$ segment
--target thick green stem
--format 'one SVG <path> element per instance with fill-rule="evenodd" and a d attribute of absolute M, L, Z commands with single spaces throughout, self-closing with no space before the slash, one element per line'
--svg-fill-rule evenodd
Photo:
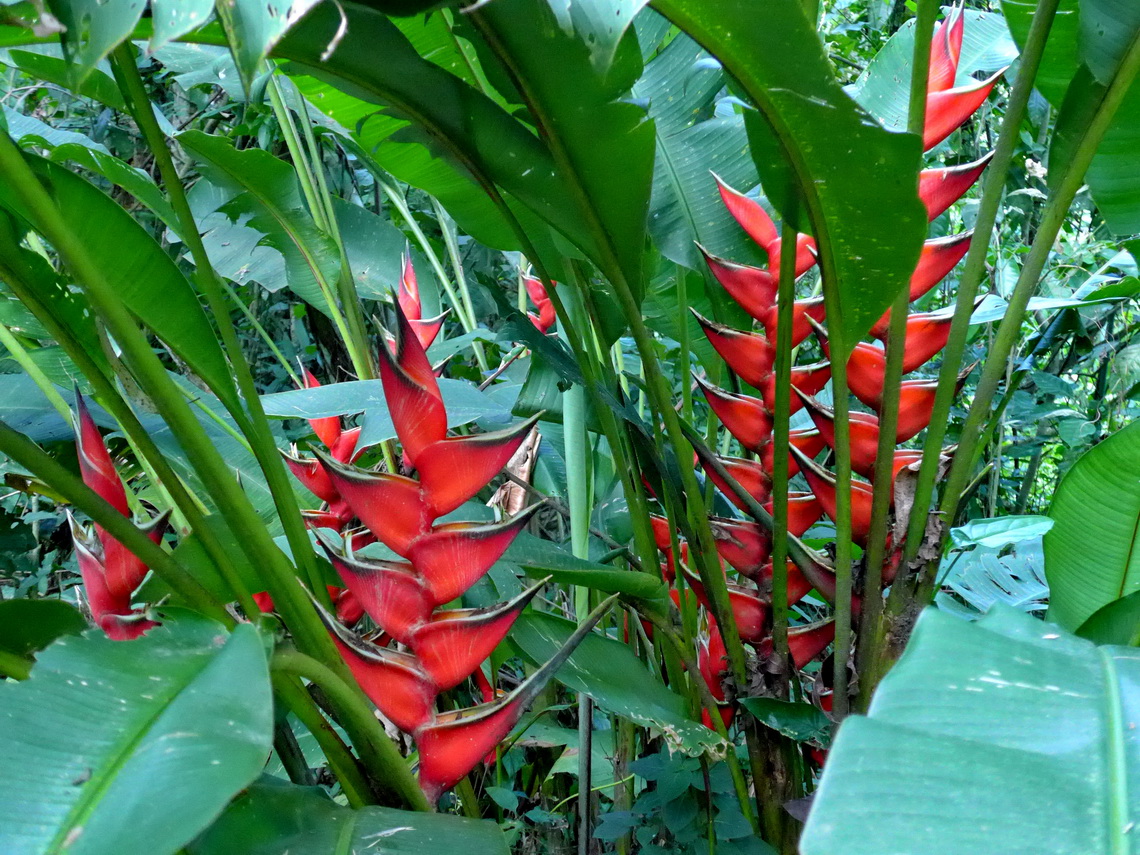
<path fill-rule="evenodd" d="M 922 545 L 956 386 L 978 288 L 985 274 L 985 263 L 1009 168 L 1046 43 L 1060 0 L 1039 0 L 1019 62 L 1019 70 L 1008 101 L 993 159 L 988 167 L 969 251 L 960 277 L 951 332 L 945 349 L 934 407 L 924 446 L 924 452 L 908 527 L 905 558 L 899 573 L 908 572 Z M 891 592 L 888 610 L 895 613 L 902 608 L 905 585 L 896 585 Z"/>
<path fill-rule="evenodd" d="M 974 452 L 984 423 L 989 416 L 991 402 L 1005 374 L 1009 356 L 1018 341 L 1024 312 L 1041 276 L 1055 240 L 1066 218 L 1075 195 L 1083 184 L 1085 174 L 1112 119 L 1140 70 L 1140 35 L 1136 35 L 1130 45 L 1078 145 L 1065 164 L 1058 164 L 1065 171 L 1051 193 L 1035 238 L 1024 263 L 979 381 L 948 478 L 940 510 L 947 525 L 952 524 L 963 490 L 972 473 Z M 928 567 L 925 576 L 930 577 L 934 571 Z"/>
<path fill-rule="evenodd" d="M 66 421 L 71 421 L 71 411 L 67 404 L 59 393 L 54 383 L 50 381 L 39 366 L 32 359 L 28 351 L 6 325 L 0 322 L 0 343 L 12 358 L 29 376 L 44 395 L 47 400 Z"/>
<path fill-rule="evenodd" d="M 899 412 L 899 400 L 909 303 L 909 282 L 900 289 L 892 305 L 886 348 L 886 363 L 879 418 L 879 433 L 875 464 L 871 524 L 864 568 L 861 623 L 856 652 L 860 683 L 859 708 L 865 710 L 877 681 L 877 662 L 883 634 L 881 624 L 883 610 L 882 573 L 886 552 L 888 518 L 893 492 L 893 463 Z M 939 8 L 938 0 L 919 0 L 916 23 L 907 131 L 920 137 L 924 130 L 932 35 Z"/>
<path fill-rule="evenodd" d="M 53 459 L 26 437 L 0 420 L 0 452 L 40 478 L 73 505 L 81 510 L 147 565 L 169 586 L 195 608 L 229 626 L 235 623 L 219 602 L 195 580 L 186 568 L 146 536 L 126 517 L 92 490 L 77 476 Z"/>
<path fill-rule="evenodd" d="M 378 782 L 398 796 L 411 809 L 425 811 L 430 810 L 430 805 L 408 768 L 406 761 L 399 753 L 372 712 L 359 689 L 316 660 L 295 650 L 280 648 L 273 654 L 272 667 L 274 671 L 306 679 L 320 686 L 346 723 L 350 721 L 355 725 L 350 731 L 355 747 Z"/>

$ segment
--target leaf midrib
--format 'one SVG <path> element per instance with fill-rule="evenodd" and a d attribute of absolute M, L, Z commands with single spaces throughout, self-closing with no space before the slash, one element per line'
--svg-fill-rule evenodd
<path fill-rule="evenodd" d="M 225 644 L 211 655 L 201 657 L 202 663 L 189 678 L 174 685 L 171 693 L 160 701 L 156 700 L 156 711 L 106 753 L 113 756 L 113 761 L 97 769 L 92 769 L 91 778 L 81 787 L 77 801 L 64 819 L 59 830 L 46 851 L 52 855 L 64 855 L 73 842 L 67 841 L 73 829 L 82 828 L 112 784 L 117 780 L 118 774 L 126 763 L 134 756 L 135 751 L 174 702 L 230 644 L 230 638 Z"/>
<path fill-rule="evenodd" d="M 1122 702 L 1118 670 L 1109 648 L 1097 647 L 1104 675 L 1106 697 L 1105 721 L 1107 733 L 1106 747 L 1107 811 L 1108 827 L 1106 837 L 1109 852 L 1113 855 L 1127 855 L 1130 851 L 1127 836 L 1128 812 L 1127 764 L 1124 752 L 1125 739 L 1122 715 Z"/>

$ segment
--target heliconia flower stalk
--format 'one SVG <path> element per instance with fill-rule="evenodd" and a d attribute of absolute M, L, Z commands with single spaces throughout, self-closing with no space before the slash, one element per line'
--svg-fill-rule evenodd
<path fill-rule="evenodd" d="M 89 531 L 67 514 L 87 601 L 94 622 L 113 640 L 132 640 L 158 624 L 147 616 L 146 611 L 133 609 L 133 595 L 149 572 L 144 563 L 96 523 Z M 77 391 L 74 424 L 79 465 L 83 482 L 125 517 L 131 517 L 127 492 L 83 397 Z M 169 515 L 167 511 L 139 527 L 155 544 L 160 543 L 167 526 Z"/>
<path fill-rule="evenodd" d="M 442 713 L 436 709 L 436 698 L 476 674 L 487 682 L 479 669 L 547 580 L 536 584 L 507 603 L 480 609 L 447 608 L 485 575 L 541 506 L 535 505 L 497 523 L 438 521 L 470 500 L 500 472 L 532 431 L 538 415 L 504 431 L 457 437 L 447 436 L 447 411 L 423 344 L 399 303 L 392 344 L 380 347 L 380 376 L 389 410 L 407 464 L 415 468 L 415 476 L 365 470 L 335 455 L 315 450 L 319 476 L 307 468 L 304 476 L 328 495 L 336 495 L 372 536 L 400 556 L 399 560 L 366 557 L 355 552 L 358 535 L 351 532 L 340 547 L 328 533 L 318 532 L 318 540 L 354 600 L 382 631 L 382 644 L 359 637 L 317 605 L 321 615 L 359 685 L 388 720 L 413 737 L 420 752 L 420 783 L 431 800 L 452 786 L 504 738 L 550 673 L 549 663 L 512 693 L 473 708 Z M 574 634 L 579 641 L 596 621 L 600 613 Z M 405 649 L 386 646 L 394 640 Z"/>
<path fill-rule="evenodd" d="M 782 235 L 761 203 L 717 178 L 718 192 L 730 215 L 769 256 L 766 267 L 749 266 L 716 256 L 697 244 L 711 274 L 761 329 L 735 329 L 693 313 L 713 348 L 742 382 L 758 392 L 758 396 L 719 388 L 697 376 L 697 383 L 714 415 L 744 450 L 757 457 L 718 457 L 706 448 L 700 451 L 704 473 L 735 507 L 747 513 L 750 506 L 735 490 L 739 490 L 773 512 L 775 355 L 784 335 L 795 348 L 814 332 L 826 357 L 830 355 L 822 297 L 793 300 L 790 328 L 781 328 L 776 302 Z M 806 407 L 815 429 L 790 431 L 788 478 L 803 474 L 811 493 L 788 493 L 788 533 L 800 537 L 824 514 L 834 520 L 837 512 L 836 478 L 814 458 L 835 442 L 834 412 L 814 398 L 830 380 L 831 364 L 826 362 L 791 367 L 790 412 Z M 770 609 L 773 578 L 770 531 L 749 521 L 716 517 L 709 519 L 719 560 L 726 566 L 729 601 L 743 641 L 755 646 L 762 662 L 772 656 Z M 926 149 L 936 145 L 967 121 L 987 97 L 1002 71 L 985 80 L 958 79 L 966 16 L 959 8 L 939 26 L 932 44 L 924 138 Z M 875 413 L 850 411 L 848 421 L 852 471 L 871 480 L 876 476 L 886 359 L 884 346 L 858 341 L 847 360 L 847 390 Z M 976 162 L 921 171 L 916 190 L 930 221 L 945 213 L 979 178 L 993 155 L 987 155 Z M 926 240 L 907 284 L 910 302 L 920 299 L 946 278 L 969 250 L 971 232 Z M 902 351 L 903 374 L 920 371 L 947 345 L 951 323 L 950 313 L 919 313 L 907 315 Z M 916 377 L 901 381 L 895 445 L 910 441 L 929 424 L 938 380 Z M 723 683 L 727 675 L 722 635 L 710 616 L 708 637 L 698 643 L 698 667 L 718 706 L 702 713 L 708 725 L 718 713 L 729 722 L 733 708 Z M 795 604 L 813 590 L 833 605 L 836 597 L 836 571 L 820 557 L 805 562 L 801 555 L 786 568 L 788 604 Z M 832 645 L 836 625 L 831 621 L 788 626 L 789 656 L 797 669 Z M 663 575 L 672 584 L 675 573 L 683 575 L 705 611 L 709 608 L 703 584 L 686 566 L 686 545 L 682 540 L 675 556 L 667 520 L 654 520 L 655 540 L 666 556 Z M 870 532 L 873 486 L 857 479 L 851 483 L 852 540 L 866 548 Z M 896 479 L 921 465 L 921 449 L 894 449 L 891 464 L 891 513 Z M 815 240 L 800 234 L 796 240 L 795 278 L 807 272 L 816 262 Z M 890 585 L 901 557 L 889 540 L 880 579 Z M 890 326 L 889 310 L 873 326 L 870 334 L 886 343 Z M 862 601 L 857 594 L 850 603 L 853 616 L 860 614 Z M 960 373 L 958 392 L 969 371 Z"/>

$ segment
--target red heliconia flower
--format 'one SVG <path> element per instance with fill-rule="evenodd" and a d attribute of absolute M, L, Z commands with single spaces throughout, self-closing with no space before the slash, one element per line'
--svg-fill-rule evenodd
<path fill-rule="evenodd" d="M 694 309 L 690 309 L 716 352 L 742 380 L 757 389 L 762 389 L 773 382 L 773 369 L 776 352 L 774 347 L 764 335 L 757 333 L 741 332 L 707 319 Z"/>
<path fill-rule="evenodd" d="M 337 620 L 343 624 L 350 627 L 358 623 L 365 613 L 363 606 L 349 589 L 333 585 L 325 585 L 331 601 L 335 605 Z M 269 613 L 275 611 L 275 604 L 271 595 L 266 591 L 253 593 L 252 598 L 262 613 Z"/>
<path fill-rule="evenodd" d="M 955 202 L 962 197 L 977 180 L 994 155 L 991 152 L 975 162 L 954 166 L 924 170 L 920 173 L 919 188 L 919 197 L 927 208 L 928 218 L 932 221 L 945 211 Z"/>
<path fill-rule="evenodd" d="M 752 579 L 758 578 L 763 567 L 769 561 L 771 549 L 771 535 L 756 522 L 719 517 L 711 517 L 709 521 L 718 556 L 740 574 Z"/>
<path fill-rule="evenodd" d="M 835 629 L 834 618 L 810 624 L 790 626 L 788 630 L 788 642 L 789 652 L 796 668 L 802 668 L 820 654 L 834 641 Z M 759 647 L 761 655 L 767 657 L 772 655 L 773 645 L 771 638 L 766 638 Z"/>
<path fill-rule="evenodd" d="M 528 317 L 539 331 L 545 335 L 555 323 L 556 317 L 554 306 L 541 280 L 531 276 L 523 276 L 523 283 L 530 300 L 538 310 L 538 314 L 528 313 Z"/>
<path fill-rule="evenodd" d="M 729 186 L 714 174 L 722 200 L 729 211 L 749 236 L 768 253 L 768 269 L 776 276 L 779 270 L 782 241 L 772 219 L 759 203 Z M 796 255 L 795 276 L 800 276 L 816 263 L 815 241 L 807 235 L 798 235 L 796 242 Z"/>
<path fill-rule="evenodd" d="M 800 459 L 801 469 L 812 491 L 819 500 L 825 514 L 834 521 L 836 513 L 836 485 L 834 476 L 812 460 L 795 451 L 794 452 Z M 851 480 L 851 537 L 854 542 L 865 548 L 870 531 L 873 489 L 870 484 Z"/>
<path fill-rule="evenodd" d="M 697 662 L 700 675 L 708 687 L 711 695 L 718 703 L 716 711 L 726 728 L 730 725 L 735 713 L 735 704 L 727 703 L 723 683 L 729 672 L 729 664 L 726 647 L 718 625 L 710 615 L 708 636 L 698 643 Z M 705 726 L 714 730 L 709 710 L 702 709 L 702 719 Z"/>
<path fill-rule="evenodd" d="M 132 597 L 148 573 L 146 565 L 97 523 L 88 531 L 67 514 L 89 607 L 94 620 L 113 640 L 128 640 L 136 638 L 157 624 L 146 616 L 145 610 L 133 610 Z M 75 430 L 80 471 L 84 483 L 125 517 L 131 517 L 126 489 L 114 466 L 113 462 L 83 397 L 76 392 Z M 164 513 L 139 528 L 155 543 L 160 543 L 166 529 L 169 513 Z"/>
<path fill-rule="evenodd" d="M 953 88 L 956 78 L 963 42 L 965 17 L 960 9 L 956 9 L 949 18 L 943 20 L 935 32 L 932 40 L 928 74 L 927 88 L 928 92 L 938 92 Z"/>
<path fill-rule="evenodd" d="M 758 453 L 771 438 L 773 425 L 770 411 L 760 399 L 728 392 L 705 382 L 701 377 L 695 377 L 697 382 L 713 411 L 733 436 L 748 450 Z"/>
<path fill-rule="evenodd" d="M 402 271 L 397 293 L 397 302 L 420 343 L 425 350 L 431 346 L 440 331 L 447 311 L 432 319 L 423 319 L 417 279 L 413 264 L 409 255 L 403 255 L 402 260 Z"/>
<path fill-rule="evenodd" d="M 929 352 L 931 357 L 943 348 L 949 337 L 952 315 L 944 312 L 933 313 L 913 313 L 907 316 L 906 325 L 906 341 L 903 351 L 912 357 L 919 352 Z M 890 315 L 889 309 L 870 330 L 870 334 L 876 338 L 885 341 L 889 333 Z"/>
<path fill-rule="evenodd" d="M 974 81 L 960 87 L 929 93 L 927 97 L 926 118 L 923 137 L 923 150 L 929 150 L 942 141 L 968 120 L 973 113 L 985 102 L 997 81 L 1007 71 L 1003 67 L 984 80 Z"/>
<path fill-rule="evenodd" d="M 769 603 L 755 591 L 738 584 L 726 582 L 730 604 L 741 640 L 750 643 L 757 643 L 763 638 Z M 700 577 L 683 564 L 682 571 L 686 581 L 702 606 L 711 613 L 711 608 L 706 589 Z"/>
<path fill-rule="evenodd" d="M 917 266 L 910 280 L 909 297 L 911 301 L 917 300 L 928 292 L 948 275 L 967 253 L 973 234 L 972 230 L 958 234 L 929 240 L 924 243 Z"/>
<path fill-rule="evenodd" d="M 799 537 L 806 533 L 818 520 L 823 515 L 823 509 L 813 492 L 789 492 L 788 497 L 788 531 L 795 536 Z M 770 514 L 774 512 L 774 502 L 770 498 L 764 505 Z"/>

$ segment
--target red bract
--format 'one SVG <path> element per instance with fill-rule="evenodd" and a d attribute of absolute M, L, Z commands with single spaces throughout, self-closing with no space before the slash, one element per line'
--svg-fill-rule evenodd
<path fill-rule="evenodd" d="M 93 619 L 113 640 L 132 640 L 158 624 L 146 616 L 145 610 L 133 610 L 133 594 L 148 573 L 146 565 L 97 523 L 89 530 L 77 523 L 69 513 L 68 518 L 88 604 Z M 82 396 L 76 393 L 77 409 L 74 422 L 80 470 L 84 483 L 125 517 L 131 517 L 126 489 L 115 468 L 109 453 Z M 160 543 L 167 524 L 168 514 L 164 513 L 139 527 L 155 544 Z"/>
<path fill-rule="evenodd" d="M 321 609 L 321 614 L 361 688 L 389 720 L 414 738 L 420 753 L 420 782 L 432 800 L 462 777 L 508 733 L 541 683 L 553 672 L 545 666 L 514 693 L 472 709 L 438 713 L 435 698 L 475 674 L 544 583 L 540 583 L 502 605 L 481 609 L 443 609 L 487 574 L 539 507 L 533 506 L 500 523 L 438 522 L 440 517 L 461 507 L 498 474 L 533 429 L 537 416 L 505 431 L 461 437 L 447 437 L 447 411 L 424 349 L 403 311 L 398 308 L 393 347 L 381 347 L 380 372 L 389 411 L 407 462 L 416 468 L 418 477 L 364 470 L 331 454 L 316 452 L 327 485 L 376 538 L 398 554 L 402 560 L 373 559 L 354 552 L 357 537 L 348 538 L 343 550 L 326 534 L 317 537 L 355 600 L 384 633 L 407 649 L 397 651 L 356 636 Z"/>
<path fill-rule="evenodd" d="M 541 333 L 546 334 L 554 324 L 556 320 L 556 314 L 553 304 L 546 291 L 545 287 L 540 279 L 529 276 L 523 276 L 523 283 L 530 300 L 538 310 L 538 314 L 528 313 L 528 317 Z"/>
<path fill-rule="evenodd" d="M 402 271 L 397 293 L 397 302 L 419 342 L 425 350 L 431 346 L 440 331 L 447 313 L 445 312 L 434 318 L 423 320 L 417 278 L 410 256 L 405 255 L 402 259 Z"/>
<path fill-rule="evenodd" d="M 786 334 L 796 347 L 814 330 L 825 355 L 830 355 L 822 297 L 793 301 L 791 328 L 778 330 L 777 287 L 782 236 L 766 210 L 754 199 L 717 179 L 720 197 L 734 219 L 769 256 L 766 268 L 743 265 L 714 255 L 699 247 L 712 274 L 730 296 L 763 328 L 738 330 L 695 315 L 712 347 L 742 381 L 760 392 L 759 398 L 719 388 L 697 379 L 711 410 L 740 445 L 759 459 L 735 457 L 702 459 L 706 474 L 734 505 L 747 513 L 749 504 L 736 495 L 721 471 L 771 512 L 776 346 Z M 791 412 L 806 405 L 816 429 L 790 431 L 789 477 L 801 472 L 813 492 L 789 495 L 788 528 L 791 535 L 802 536 L 823 513 L 836 517 L 836 479 L 813 458 L 835 441 L 834 413 L 811 397 L 823 389 L 832 374 L 829 362 L 792 366 Z M 762 658 L 772 651 L 765 622 L 772 577 L 768 531 L 740 520 L 711 519 L 718 556 L 747 579 L 757 582 L 756 592 L 730 581 L 729 596 L 744 639 L 757 645 Z M 996 80 L 957 82 L 965 19 L 960 9 L 939 27 L 932 46 L 925 138 L 928 148 L 945 138 L 983 102 Z M 922 171 L 917 189 L 930 221 L 942 214 L 972 186 L 990 161 L 989 155 L 973 163 Z M 951 272 L 968 251 L 972 235 L 968 232 L 926 241 L 909 281 L 909 297 L 913 302 L 929 292 Z M 952 322 L 948 314 L 918 314 L 907 316 L 902 362 L 904 375 L 922 368 L 946 346 Z M 847 390 L 877 413 L 881 408 L 885 375 L 885 350 L 874 343 L 858 342 L 847 361 Z M 930 423 L 937 381 L 913 378 L 901 382 L 896 443 L 907 442 Z M 879 419 L 875 413 L 851 412 L 848 418 L 852 471 L 869 479 L 875 476 L 879 441 Z M 835 570 L 801 552 L 788 569 L 788 602 L 796 602 L 813 588 L 831 602 L 835 597 Z M 831 644 L 835 625 L 825 622 L 789 628 L 790 657 L 799 668 Z M 857 480 L 851 484 L 852 539 L 865 547 L 870 529 L 873 486 Z M 923 454 L 915 448 L 893 451 L 890 490 L 902 469 L 917 466 Z M 815 244 L 809 237 L 796 238 L 796 277 L 813 266 Z M 889 545 L 881 579 L 888 585 L 898 565 L 898 553 Z M 889 311 L 870 329 L 873 336 L 885 341 L 889 333 Z M 701 665 L 706 681 L 718 680 L 724 672 Z M 686 574 L 696 595 L 705 598 L 701 580 Z M 856 614 L 862 604 L 855 598 L 851 607 Z"/>

